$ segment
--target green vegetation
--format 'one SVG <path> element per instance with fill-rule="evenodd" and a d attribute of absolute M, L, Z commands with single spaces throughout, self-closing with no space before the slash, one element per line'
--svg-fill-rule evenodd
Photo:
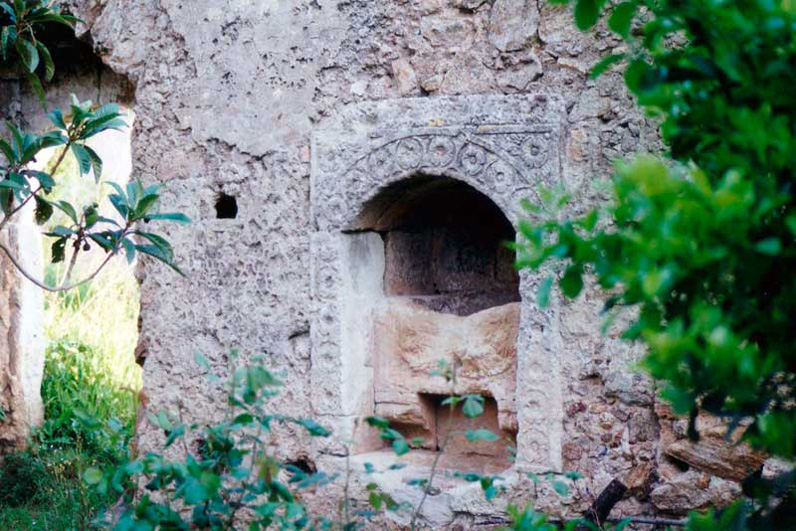
<path fill-rule="evenodd" d="M 96 518 L 117 501 L 115 493 L 98 494 L 81 480 L 89 467 L 115 467 L 128 458 L 128 443 L 134 431 L 138 395 L 141 385 L 141 368 L 135 363 L 132 350 L 137 339 L 138 288 L 129 266 L 125 264 L 112 264 L 101 276 L 73 291 L 47 294 L 44 329 L 49 343 L 46 353 L 42 393 L 45 410 L 45 422 L 36 433 L 29 451 L 8 456 L 0 472 L 0 529 L 29 530 L 88 530 Z"/>
<path fill-rule="evenodd" d="M 694 421 L 701 410 L 728 419 L 729 431 L 742 430 L 744 439 L 761 449 L 790 460 L 796 455 L 796 343 L 792 325 L 796 320 L 796 127 L 796 4 L 790 1 L 750 0 L 685 2 L 673 0 L 633 0 L 609 7 L 608 27 L 627 42 L 628 54 L 606 57 L 596 68 L 596 74 L 624 60 L 626 83 L 648 114 L 659 118 L 669 158 L 661 162 L 646 156 L 619 166 L 613 181 L 612 200 L 581 217 L 569 220 L 560 211 L 568 199 L 565 193 L 547 193 L 544 205 L 528 205 L 532 220 L 522 226 L 525 243 L 520 249 L 519 266 L 537 268 L 552 261 L 564 268 L 558 282 L 565 296 L 577 298 L 590 278 L 606 293 L 609 321 L 624 311 L 632 323 L 624 330 L 624 339 L 643 342 L 649 350 L 644 366 L 665 385 L 664 395 L 679 413 L 690 415 L 690 436 L 698 439 Z M 784 529 L 796 526 L 796 474 L 790 473 L 772 481 L 752 476 L 744 486 L 749 499 L 715 517 L 693 517 L 692 529 Z M 578 27 L 585 30 L 597 23 L 606 1 L 577 0 L 574 13 Z M 552 276 L 543 283 L 538 300 L 548 303 Z"/>

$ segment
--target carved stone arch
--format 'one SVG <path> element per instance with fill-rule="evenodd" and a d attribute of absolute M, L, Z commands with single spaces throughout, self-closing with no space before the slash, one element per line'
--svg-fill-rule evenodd
<path fill-rule="evenodd" d="M 376 145 L 344 172 L 342 177 L 351 193 L 345 202 L 353 208 L 342 219 L 341 226 L 348 230 L 356 230 L 363 206 L 368 204 L 386 188 L 417 175 L 448 177 L 463 182 L 487 197 L 500 208 L 506 218 L 516 227 L 521 215 L 515 192 L 517 186 L 521 184 L 524 168 L 508 154 L 499 149 L 459 132 L 434 131 L 411 133 Z M 535 188 L 527 188 L 527 199 L 537 199 Z M 409 159 L 406 153 L 412 149 L 421 150 L 414 159 Z"/>
<path fill-rule="evenodd" d="M 562 174 L 562 130 L 563 104 L 553 98 L 524 96 L 405 100 L 364 104 L 348 110 L 336 119 L 336 127 L 314 133 L 312 148 L 311 194 L 312 216 L 317 231 L 311 236 L 312 276 L 314 303 L 311 331 L 312 357 L 311 388 L 314 413 L 336 428 L 337 438 L 321 442 L 320 452 L 341 453 L 341 441 L 354 439 L 357 419 L 371 413 L 373 370 L 366 350 L 371 338 L 359 332 L 368 327 L 374 311 L 373 294 L 382 294 L 384 245 L 361 218 L 366 206 L 387 188 L 418 175 L 459 180 L 488 198 L 515 227 L 521 216 L 521 199 L 535 199 L 538 185 L 553 186 Z M 517 351 L 516 409 L 519 423 L 517 467 L 552 470 L 560 469 L 563 408 L 558 357 L 551 314 L 539 311 L 532 302 L 538 278 L 527 272 L 520 272 L 520 318 Z"/>

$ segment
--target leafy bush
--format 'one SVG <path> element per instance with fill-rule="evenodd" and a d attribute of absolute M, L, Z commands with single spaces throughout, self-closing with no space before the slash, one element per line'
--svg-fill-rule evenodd
<path fill-rule="evenodd" d="M 77 446 L 87 451 L 120 457 L 124 455 L 124 445 L 120 448 L 110 444 L 109 432 L 85 421 L 91 419 L 103 426 L 109 424 L 112 429 L 110 433 L 123 444 L 133 435 L 137 406 L 137 395 L 134 390 L 119 388 L 113 380 L 106 360 L 92 349 L 82 344 L 64 341 L 51 344 L 46 352 L 45 371 L 42 386 L 42 396 L 45 408 L 45 422 L 36 435 L 40 445 Z"/>
<path fill-rule="evenodd" d="M 440 460 L 450 440 L 460 437 L 471 442 L 480 441 L 497 442 L 499 437 L 486 429 L 469 429 L 449 432 L 435 457 L 428 476 L 408 481 L 423 494 L 416 504 L 394 499 L 373 481 L 365 486 L 367 501 L 351 499 L 349 482 L 352 471 L 347 458 L 345 474 L 331 475 L 322 471 L 309 471 L 280 460 L 268 451 L 274 425 L 285 423 L 301 426 L 311 437 L 329 437 L 331 432 L 311 419 L 288 417 L 268 410 L 268 404 L 283 384 L 264 367 L 260 358 L 251 365 L 233 371 L 227 386 L 229 410 L 224 421 L 204 426 L 184 423 L 184 411 L 149 413 L 148 421 L 163 431 L 164 440 L 162 452 L 152 452 L 114 467 L 92 467 L 85 470 L 83 477 L 101 496 L 122 495 L 130 505 L 124 512 L 104 517 L 102 525 L 118 531 L 203 529 L 208 531 L 241 529 L 326 530 L 352 531 L 365 528 L 372 519 L 388 511 L 403 515 L 412 530 L 423 528 L 421 514 L 426 498 L 438 491 L 434 484 Z M 322 488 L 336 481 L 344 481 L 341 499 L 336 499 L 340 514 L 313 515 L 302 501 L 302 490 Z M 483 414 L 483 396 L 455 394 L 456 371 L 442 363 L 434 375 L 445 377 L 451 386 L 451 394 L 443 403 L 453 409 L 461 408 L 465 417 L 472 419 Z M 422 446 L 422 439 L 408 439 L 382 418 L 368 417 L 365 422 L 380 431 L 381 437 L 398 457 L 411 453 L 413 446 Z M 524 511 L 508 506 L 512 523 L 506 530 L 525 531 L 547 531 L 554 528 L 548 519 L 528 508 Z M 499 476 L 487 476 L 475 473 L 454 472 L 453 476 L 479 485 L 486 499 L 493 499 L 504 490 Z M 570 490 L 562 478 L 575 481 L 582 476 L 577 473 L 565 473 L 561 479 L 549 474 L 542 478 L 529 474 L 534 483 L 550 481 L 554 491 L 565 497 Z M 567 529 L 614 529 L 611 525 L 600 527 L 582 518 L 563 522 Z M 385 470 L 378 470 L 370 463 L 364 463 L 364 477 L 403 468 L 407 465 L 399 461 Z M 218 381 L 208 362 L 197 355 L 198 361 L 212 382 Z M 230 357 L 233 365 L 239 362 L 234 352 Z M 621 530 L 629 522 L 622 522 L 615 529 Z"/>
<path fill-rule="evenodd" d="M 96 518 L 99 513 L 112 506 L 116 496 L 104 496 L 92 490 L 81 481 L 82 474 L 89 466 L 108 465 L 85 453 L 73 449 L 55 450 L 45 447 L 35 447 L 28 451 L 6 457 L 4 464 L 0 466 L 0 529 L 20 531 L 33 530 L 85 531 L 97 527 Z"/>
<path fill-rule="evenodd" d="M 46 470 L 44 464 L 30 454 L 24 453 L 8 455 L 4 460 L 0 469 L 0 505 L 11 507 L 19 507 L 34 498 L 39 491 L 39 483 Z"/>
<path fill-rule="evenodd" d="M 666 384 L 664 393 L 678 413 L 690 415 L 690 437 L 698 438 L 694 421 L 701 410 L 726 418 L 732 431 L 744 425 L 744 439 L 761 449 L 791 460 L 796 454 L 796 338 L 792 324 L 796 321 L 796 130 L 796 4 L 788 0 L 733 0 L 725 1 L 629 0 L 609 7 L 608 27 L 626 41 L 628 53 L 605 58 L 595 69 L 595 74 L 625 60 L 625 82 L 648 113 L 661 119 L 661 132 L 673 160 L 664 163 L 647 157 L 620 166 L 613 180 L 612 201 L 576 219 L 562 219 L 560 207 L 567 202 L 566 194 L 547 193 L 544 205 L 528 205 L 533 220 L 521 226 L 526 243 L 520 247 L 518 264 L 535 269 L 552 260 L 564 267 L 558 283 L 567 298 L 578 297 L 588 277 L 609 294 L 605 310 L 610 319 L 630 308 L 631 324 L 624 330 L 624 339 L 642 341 L 649 348 L 645 363 L 652 375 Z M 734 524 L 764 529 L 794 527 L 794 473 L 772 480 L 751 477 L 744 490 L 758 501 L 735 510 Z M 590 29 L 599 19 L 606 0 L 576 0 L 574 17 L 579 28 Z M 554 280 L 551 276 L 542 285 L 538 300 L 545 305 Z"/>

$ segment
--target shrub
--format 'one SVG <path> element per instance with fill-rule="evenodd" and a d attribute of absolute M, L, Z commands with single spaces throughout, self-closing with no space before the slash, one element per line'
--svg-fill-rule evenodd
<path fill-rule="evenodd" d="M 18 507 L 27 503 L 39 493 L 40 482 L 46 471 L 44 464 L 29 453 L 18 453 L 5 456 L 0 469 L 0 505 L 11 507 Z"/>
<path fill-rule="evenodd" d="M 45 408 L 45 422 L 36 435 L 39 444 L 50 446 L 73 446 L 102 455 L 107 459 L 118 459 L 124 457 L 126 440 L 133 435 L 137 406 L 137 395 L 133 390 L 119 388 L 113 379 L 106 360 L 92 349 L 82 344 L 61 340 L 50 345 L 46 352 L 45 371 L 42 387 L 42 396 Z M 110 430 L 100 429 L 107 425 Z"/>
<path fill-rule="evenodd" d="M 701 410 L 725 418 L 731 432 L 742 427 L 744 439 L 761 449 L 790 460 L 796 456 L 796 338 L 793 325 L 796 320 L 796 109 L 796 3 L 790 0 L 734 0 L 722 1 L 630 0 L 616 4 L 601 0 L 576 0 L 574 14 L 579 29 L 593 28 L 608 4 L 608 27 L 626 42 L 627 53 L 609 56 L 595 67 L 596 75 L 615 64 L 624 64 L 625 83 L 648 113 L 661 119 L 661 132 L 671 159 L 663 162 L 647 156 L 619 166 L 613 181 L 611 201 L 576 219 L 564 219 L 559 208 L 567 201 L 566 194 L 547 193 L 544 205 L 528 205 L 532 219 L 520 228 L 525 239 L 518 256 L 519 266 L 538 268 L 551 261 L 562 267 L 559 284 L 565 297 L 576 298 L 590 278 L 606 293 L 605 313 L 611 319 L 629 309 L 624 339 L 643 342 L 648 348 L 645 364 L 653 376 L 663 382 L 664 393 L 678 413 L 690 415 L 689 435 L 697 440 L 696 419 Z M 718 520 L 694 518 L 693 529 L 738 528 L 791 528 L 796 526 L 796 473 L 788 473 L 774 480 L 752 477 L 744 485 L 744 492 L 756 501 L 737 505 Z M 554 276 L 543 281 L 538 300 L 546 305 Z"/>

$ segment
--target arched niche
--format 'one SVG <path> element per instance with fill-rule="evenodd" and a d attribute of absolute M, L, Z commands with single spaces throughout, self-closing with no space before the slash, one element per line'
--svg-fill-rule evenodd
<path fill-rule="evenodd" d="M 389 185 L 364 204 L 353 231 L 346 231 L 351 241 L 369 248 L 369 253 L 353 253 L 349 269 L 382 285 L 369 291 L 370 301 L 361 300 L 352 313 L 357 324 L 350 334 L 365 336 L 359 344 L 365 349 L 365 358 L 373 370 L 371 403 L 364 406 L 402 432 L 418 451 L 409 455 L 409 461 L 429 459 L 428 454 L 445 450 L 440 466 L 496 473 L 511 466 L 509 447 L 515 447 L 518 427 L 515 400 L 518 331 L 520 318 L 519 277 L 514 267 L 514 253 L 506 245 L 515 240 L 515 230 L 501 210 L 488 197 L 459 179 L 420 173 Z M 460 406 L 453 408 L 443 403 L 449 395 L 479 395 L 483 401 L 483 415 L 467 419 Z M 377 451 L 390 445 L 366 430 L 356 439 L 358 452 Z M 499 442 L 471 442 L 457 432 L 488 430 L 500 437 Z"/>
<path fill-rule="evenodd" d="M 418 418 L 436 407 L 434 402 L 451 391 L 443 381 L 418 390 L 411 378 L 394 378 L 379 360 L 390 359 L 379 352 L 406 320 L 422 323 L 429 343 L 445 344 L 460 340 L 444 336 L 472 326 L 472 320 L 485 319 L 484 327 L 506 331 L 502 340 L 474 341 L 479 359 L 488 359 L 496 341 L 511 349 L 509 368 L 494 363 L 493 373 L 516 374 L 489 388 L 472 382 L 474 393 L 483 395 L 496 432 L 516 433 L 516 467 L 550 471 L 561 467 L 562 402 L 556 339 L 550 312 L 540 312 L 533 303 L 539 279 L 525 270 L 518 276 L 502 267 L 511 261 L 485 251 L 523 218 L 521 199 L 535 200 L 538 186 L 553 186 L 561 176 L 562 102 L 548 96 L 443 98 L 376 102 L 350 108 L 337 120 L 338 127 L 314 133 L 311 154 L 311 212 L 315 229 L 310 240 L 313 304 L 310 334 L 312 364 L 310 378 L 313 414 L 335 429 L 336 437 L 318 442 L 318 451 L 331 456 L 346 454 L 341 446 L 348 445 L 354 454 L 378 451 L 384 443 L 362 428 L 364 416 L 384 413 L 411 430 L 423 426 L 422 419 L 402 419 L 401 405 L 421 401 Z M 477 213 L 494 221 L 485 224 L 483 237 L 452 245 L 465 230 L 453 230 L 450 239 L 438 235 L 455 227 L 478 225 L 466 216 Z M 412 370 L 420 375 L 437 368 L 433 349 L 425 349 L 427 359 Z M 444 260 L 446 242 L 451 250 L 476 249 L 459 257 Z M 381 385 L 386 381 L 406 382 L 407 389 Z M 494 245 L 496 255 L 508 252 L 505 247 Z"/>
<path fill-rule="evenodd" d="M 420 174 L 385 187 L 380 194 L 365 204 L 357 221 L 357 229 L 375 232 L 381 236 L 385 247 L 383 283 L 385 296 L 403 298 L 438 312 L 466 316 L 499 305 L 520 301 L 519 276 L 514 266 L 514 253 L 507 245 L 515 240 L 515 230 L 503 213 L 489 198 L 462 181 L 446 177 L 436 177 Z"/>

